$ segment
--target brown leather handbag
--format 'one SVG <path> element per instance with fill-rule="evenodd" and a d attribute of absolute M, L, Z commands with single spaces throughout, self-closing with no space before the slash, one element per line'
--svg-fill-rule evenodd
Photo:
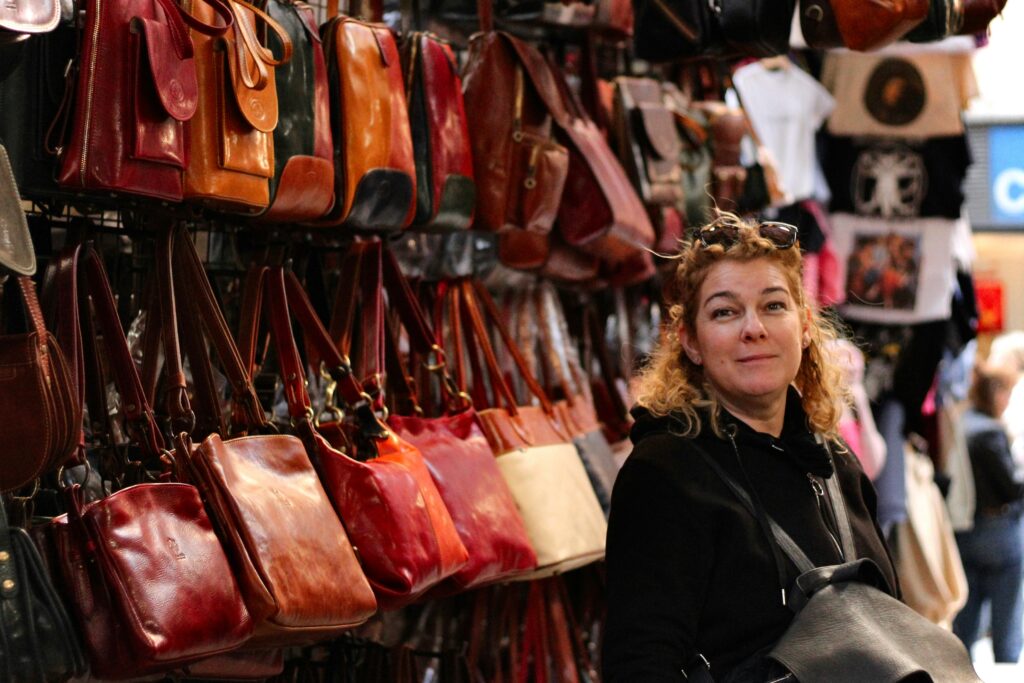
<path fill-rule="evenodd" d="M 621 76 L 615 79 L 614 122 L 614 137 L 619 158 L 646 205 L 654 207 L 669 206 L 681 206 L 683 201 L 682 170 L 680 163 L 682 148 L 673 113 L 663 102 L 661 85 L 654 79 Z"/>
<path fill-rule="evenodd" d="M 313 8 L 300 0 L 263 0 L 261 7 L 285 29 L 292 43 L 292 59 L 276 68 L 275 73 L 279 120 L 273 138 L 275 170 L 270 182 L 270 206 L 260 219 L 273 222 L 298 222 L 314 220 L 326 214 L 334 203 L 334 179 L 327 71 L 326 63 Z M 275 33 L 268 36 L 270 47 L 278 53 L 283 53 L 283 46 Z"/>
<path fill-rule="evenodd" d="M 328 226 L 342 226 L 361 231 L 405 229 L 413 219 L 417 189 L 412 140 L 400 56 L 394 37 L 386 25 L 338 15 L 337 0 L 331 0 L 328 6 L 328 21 L 321 27 L 329 74 L 332 130 L 334 139 L 335 205 L 321 223 Z"/>
<path fill-rule="evenodd" d="M 58 142 L 61 161 L 57 181 L 64 188 L 118 195 L 122 193 L 179 202 L 183 195 L 182 172 L 189 160 L 184 127 L 197 112 L 198 96 L 196 46 L 212 42 L 231 28 L 232 16 L 223 0 L 193 0 L 191 15 L 172 0 L 128 0 L 121 2 L 87 1 L 86 21 L 74 70 L 75 94 L 69 115 L 70 136 Z M 187 26 L 191 26 L 194 39 L 190 38 Z"/>
<path fill-rule="evenodd" d="M 274 67 L 291 59 L 292 42 L 285 30 L 262 10 L 238 0 L 224 0 L 233 19 L 232 25 L 222 36 L 214 37 L 192 30 L 199 95 L 195 115 L 188 124 L 189 156 L 184 176 L 184 199 L 216 210 L 244 214 L 255 214 L 264 211 L 269 203 L 269 180 L 274 174 L 273 132 L 279 120 Z M 260 41 L 257 20 L 280 39 L 282 54 L 277 57 Z M 202 0 L 189 0 L 192 13 L 204 20 L 212 20 L 212 9 Z"/>
<path fill-rule="evenodd" d="M 876 49 L 898 40 L 919 24 L 928 16 L 929 0 L 886 0 L 882 2 L 863 3 L 857 0 L 801 0 L 799 7 L 801 30 L 808 45 L 816 49 L 845 46 L 853 50 L 864 51 Z"/>
<path fill-rule="evenodd" d="M 473 36 L 463 78 L 466 113 L 470 128 L 478 200 L 473 229 L 496 232 L 520 229 L 543 236 L 551 231 L 557 214 L 569 167 L 568 151 L 553 138 L 553 117 L 545 101 L 557 99 L 557 86 L 548 73 L 531 65 L 544 62 L 537 50 L 508 33 L 494 31 L 490 0 L 477 0 L 481 31 Z"/>
<path fill-rule="evenodd" d="M 376 609 L 375 599 L 344 528 L 334 511 L 299 438 L 268 432 L 267 421 L 189 236 L 183 232 L 158 244 L 158 273 L 161 326 L 168 383 L 168 406 L 172 428 L 180 433 L 175 442 L 175 456 L 200 490 L 218 528 L 256 629 L 250 645 L 263 647 L 310 642 L 330 638 L 364 622 Z M 193 447 L 187 432 L 194 423 L 182 368 L 178 340 L 179 331 L 185 339 L 194 378 L 203 375 L 205 341 L 200 337 L 204 330 L 217 350 L 244 422 L 233 427 L 249 435 L 228 439 L 215 432 Z M 219 405 L 216 395 L 195 401 L 200 408 Z M 196 394 L 209 391 L 208 382 L 196 380 Z M 178 317 L 176 301 L 182 302 L 183 314 Z"/>

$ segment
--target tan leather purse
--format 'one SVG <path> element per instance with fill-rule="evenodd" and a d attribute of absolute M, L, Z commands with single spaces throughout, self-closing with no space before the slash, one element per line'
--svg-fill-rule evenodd
<path fill-rule="evenodd" d="M 234 22 L 222 37 L 212 38 L 192 29 L 199 90 L 198 108 L 189 125 L 189 159 L 184 176 L 184 198 L 214 209 L 235 213 L 252 214 L 262 212 L 269 204 L 269 180 L 274 173 L 273 132 L 278 122 L 278 104 L 273 67 L 290 60 L 293 44 L 282 27 L 263 11 L 237 0 L 226 0 Z M 283 54 L 278 58 L 260 42 L 257 31 L 257 19 L 278 36 Z M 190 11 L 196 18 L 212 23 L 215 15 L 207 3 L 190 0 Z"/>
<path fill-rule="evenodd" d="M 322 221 L 326 226 L 342 225 L 358 230 L 401 230 L 410 224 L 415 213 L 416 177 L 412 140 L 399 52 L 394 38 L 387 26 L 337 14 L 337 0 L 331 0 L 328 10 L 329 21 L 321 27 L 328 68 L 335 170 L 335 205 Z"/>

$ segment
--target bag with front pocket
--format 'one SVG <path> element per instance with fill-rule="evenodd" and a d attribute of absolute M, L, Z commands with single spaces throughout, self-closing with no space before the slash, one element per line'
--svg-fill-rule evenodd
<path fill-rule="evenodd" d="M 621 76 L 615 79 L 614 132 L 618 155 L 640 195 L 648 206 L 681 206 L 684 199 L 680 161 L 682 146 L 672 111 L 664 104 L 661 85 L 654 79 Z"/>
<path fill-rule="evenodd" d="M 122 2 L 89 0 L 80 51 L 73 70 L 76 86 L 70 120 L 70 136 L 62 149 L 58 182 L 63 188 L 116 195 L 125 194 L 180 202 L 183 196 L 182 170 L 190 163 L 184 126 L 196 115 L 199 97 L 196 57 L 199 45 L 189 34 L 188 26 L 204 41 L 212 41 L 230 29 L 231 15 L 222 0 L 195 0 L 189 12 L 172 0 L 129 0 Z"/>
<path fill-rule="evenodd" d="M 220 36 L 214 37 L 193 30 L 198 87 L 197 111 L 189 124 L 189 155 L 184 176 L 184 195 L 186 200 L 219 211 L 252 215 L 263 212 L 269 204 L 269 181 L 274 175 L 273 133 L 279 121 L 278 101 L 275 80 L 275 67 L 291 60 L 292 42 L 285 30 L 262 10 L 238 0 L 223 0 L 233 20 L 231 27 Z M 276 34 L 283 53 L 278 57 L 260 41 L 259 25 Z M 204 0 L 189 0 L 192 12 L 202 19 L 211 19 L 211 6 Z"/>

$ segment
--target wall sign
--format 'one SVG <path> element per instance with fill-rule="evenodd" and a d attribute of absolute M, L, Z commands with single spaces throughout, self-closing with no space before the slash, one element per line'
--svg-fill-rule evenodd
<path fill-rule="evenodd" d="M 1024 220 L 1024 126 L 992 126 L 988 132 L 989 161 L 990 213 L 992 222 L 1002 224 L 1021 224 Z"/>

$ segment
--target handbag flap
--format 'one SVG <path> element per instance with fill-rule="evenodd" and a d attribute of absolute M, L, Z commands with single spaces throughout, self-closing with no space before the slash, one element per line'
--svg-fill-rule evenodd
<path fill-rule="evenodd" d="M 59 22 L 61 14 L 60 2 L 56 0 L 8 0 L 0 5 L 0 29 L 21 33 L 42 33 L 54 30 Z"/>
<path fill-rule="evenodd" d="M 561 123 L 567 122 L 568 114 L 563 104 L 558 85 L 549 65 L 539 51 L 532 46 L 508 34 L 499 33 L 513 49 L 529 81 L 555 121 Z"/>
<path fill-rule="evenodd" d="M 11 166 L 5 147 L 0 144 L 0 265 L 22 275 L 33 275 L 36 270 L 36 259 L 27 223 Z"/>
<path fill-rule="evenodd" d="M 660 104 L 640 102 L 635 110 L 636 128 L 651 150 L 662 160 L 677 160 L 681 150 L 681 146 L 673 115 L 669 110 Z"/>
<path fill-rule="evenodd" d="M 188 41 L 188 50 L 183 54 L 180 46 L 174 42 L 169 26 L 165 23 L 150 19 L 135 17 L 131 25 L 132 31 L 140 33 L 144 38 L 146 59 L 153 82 L 163 109 L 173 118 L 179 121 L 187 121 L 195 114 L 198 102 L 198 83 L 191 41 Z"/>

